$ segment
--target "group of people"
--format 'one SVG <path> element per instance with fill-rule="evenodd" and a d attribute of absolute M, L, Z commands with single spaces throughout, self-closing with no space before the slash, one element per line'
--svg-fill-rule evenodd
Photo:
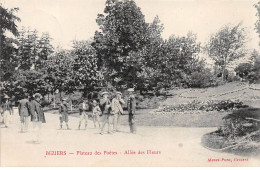
<path fill-rule="evenodd" d="M 79 119 L 78 130 L 80 130 L 83 122 L 85 123 L 84 129 L 87 129 L 89 116 L 90 116 L 88 112 L 90 109 L 90 105 L 92 105 L 92 112 L 91 114 L 95 129 L 98 123 L 100 130 L 100 134 L 104 135 L 104 130 L 107 124 L 109 134 L 119 132 L 120 118 L 123 113 L 123 109 L 122 105 L 126 104 L 122 97 L 122 92 L 115 92 L 114 96 L 111 101 L 110 98 L 109 93 L 105 91 L 101 93 L 101 98 L 99 103 L 95 100 L 89 102 L 87 98 L 83 98 L 83 102 L 79 106 L 79 115 L 80 113 Z M 128 120 L 130 128 L 130 133 L 136 133 L 135 114 L 136 106 L 136 102 L 134 94 L 134 88 L 128 89 L 129 97 L 127 101 L 128 115 L 129 115 Z M 63 123 L 65 122 L 67 130 L 70 130 L 68 122 L 69 122 L 68 115 L 68 105 L 66 101 L 68 99 L 63 98 L 59 108 L 60 129 L 63 129 Z M 110 129 L 111 125 L 113 125 L 113 130 Z"/>
<path fill-rule="evenodd" d="M 107 132 L 110 134 L 117 132 L 119 132 L 120 122 L 120 118 L 123 113 L 123 109 L 122 105 L 126 104 L 122 97 L 122 93 L 117 91 L 112 99 L 112 101 L 109 92 L 105 91 L 101 93 L 101 98 L 99 103 L 94 99 L 91 103 L 87 98 L 83 98 L 83 102 L 79 106 L 79 122 L 78 127 L 79 131 L 83 122 L 85 123 L 84 129 L 87 129 L 89 116 L 90 105 L 92 106 L 91 113 L 92 118 L 94 125 L 94 127 L 98 126 L 100 130 L 100 134 L 103 135 L 107 124 Z M 38 144 L 40 139 L 40 134 L 42 123 L 46 123 L 43 109 L 41 104 L 42 94 L 37 93 L 30 97 L 27 93 L 25 93 L 23 99 L 19 101 L 18 110 L 20 118 L 21 126 L 21 132 L 23 133 L 28 131 L 28 127 L 30 119 L 32 123 L 34 135 L 33 141 Z M 128 120 L 130 128 L 130 133 L 136 133 L 135 115 L 136 107 L 136 102 L 133 88 L 127 89 L 129 96 L 127 100 L 128 116 Z M 4 125 L 7 129 L 9 125 L 9 116 L 14 114 L 12 104 L 9 96 L 5 95 L 3 104 L 1 106 L 1 111 L 0 118 L 3 119 Z M 68 103 L 66 102 L 67 98 L 63 98 L 61 104 L 60 102 L 59 111 L 60 129 L 63 129 L 63 123 L 65 122 L 67 130 L 70 130 L 68 122 L 69 122 L 68 109 Z M 111 125 L 113 125 L 113 129 L 109 130 Z"/>
<path fill-rule="evenodd" d="M 32 124 L 33 128 L 33 132 L 35 133 L 33 140 L 35 143 L 39 143 L 39 140 L 42 123 L 46 123 L 43 109 L 41 103 L 42 95 L 38 93 L 34 94 L 33 96 L 29 98 L 29 94 L 25 93 L 23 97 L 19 102 L 18 108 L 18 112 L 20 117 L 21 127 L 21 133 L 24 133 L 28 131 L 28 127 L 30 119 L 31 119 Z M 9 101 L 10 97 L 6 95 L 5 94 L 3 103 L 1 106 L 1 119 L 3 119 L 4 125 L 7 129 L 9 125 L 9 116 L 13 114 L 13 110 L 12 103 Z"/>

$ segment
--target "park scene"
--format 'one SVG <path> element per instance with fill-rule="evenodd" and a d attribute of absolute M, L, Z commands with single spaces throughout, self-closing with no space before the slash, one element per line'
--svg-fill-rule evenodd
<path fill-rule="evenodd" d="M 0 121 L 0 166 L 260 166 L 260 1 L 230 1 L 226 3 L 214 1 L 210 2 L 201 0 L 194 2 L 173 0 L 160 2 L 154 1 L 129 0 L 69 1 L 64 2 L 39 0 L 39 7 L 31 0 L 23 0 L 18 3 L 3 0 L 0 4 L 1 24 L 0 52 L 1 58 L 0 87 L 1 112 Z M 196 22 L 189 24 L 191 15 L 195 10 L 194 18 L 200 16 L 199 9 L 208 15 L 200 27 L 196 28 Z M 223 14 L 221 19 L 205 24 L 212 11 L 219 11 L 223 6 Z M 176 18 L 164 14 L 162 10 L 154 10 L 161 5 L 162 9 L 174 8 Z M 39 13 L 35 9 L 54 11 L 52 19 L 48 19 L 49 14 Z M 52 22 L 59 15 L 67 20 L 59 20 L 63 30 Z M 176 30 L 166 29 L 173 24 Z M 238 11 L 242 11 L 240 16 L 233 16 Z M 30 19 L 42 16 L 35 21 Z M 206 35 L 202 41 L 201 34 Z M 158 15 L 155 11 L 162 11 Z"/>

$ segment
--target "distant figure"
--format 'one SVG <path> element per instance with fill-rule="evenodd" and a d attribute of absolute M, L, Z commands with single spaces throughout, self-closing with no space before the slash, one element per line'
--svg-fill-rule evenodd
<path fill-rule="evenodd" d="M 127 106 L 129 115 L 128 123 L 129 121 L 130 131 L 132 133 L 136 133 L 136 126 L 135 117 L 136 105 L 136 101 L 134 93 L 134 89 L 132 88 L 131 88 L 127 90 L 129 93 L 129 98 L 127 102 Z"/>
<path fill-rule="evenodd" d="M 21 124 L 21 132 L 23 133 L 28 131 L 29 119 L 30 114 L 29 111 L 29 103 L 28 96 L 30 96 L 26 93 L 25 92 L 24 97 L 23 99 L 19 101 L 18 110 L 20 118 Z"/>
<path fill-rule="evenodd" d="M 32 124 L 33 126 L 34 139 L 32 140 L 36 143 L 40 143 L 40 135 L 42 127 L 42 123 L 46 123 L 43 109 L 42 108 L 41 103 L 42 95 L 38 93 L 36 93 L 35 95 L 34 93 L 34 98 L 32 98 L 29 104 L 30 111 Z"/>
<path fill-rule="evenodd" d="M 60 118 L 60 129 L 64 128 L 63 127 L 63 122 L 65 121 L 67 129 L 67 130 L 71 130 L 70 129 L 68 125 L 68 105 L 65 98 L 63 98 L 59 108 Z"/>
<path fill-rule="evenodd" d="M 96 123 L 97 121 L 100 129 L 101 127 L 101 123 L 100 125 L 101 121 L 101 117 L 102 113 L 100 108 L 96 100 L 93 100 L 93 104 L 92 115 L 93 118 L 94 128 L 96 128 Z"/>
<path fill-rule="evenodd" d="M 103 135 L 105 125 L 108 124 L 108 133 L 111 134 L 110 130 L 111 114 L 110 116 L 111 108 L 111 103 L 108 97 L 108 92 L 103 92 L 101 93 L 102 99 L 100 101 L 100 107 L 102 112 L 103 120 L 101 128 L 101 133 L 99 134 Z"/>
<path fill-rule="evenodd" d="M 80 127 L 83 120 L 85 121 L 85 129 L 86 131 L 88 120 L 88 116 L 87 112 L 89 109 L 88 99 L 86 98 L 84 98 L 82 103 L 79 105 L 80 117 L 78 128 L 79 131 L 80 129 Z"/>
<path fill-rule="evenodd" d="M 2 104 L 3 116 L 5 128 L 8 128 L 9 124 L 9 117 L 12 113 L 13 115 L 13 108 L 11 102 L 9 100 L 10 97 L 6 95 L 4 97 L 4 103 Z"/>
<path fill-rule="evenodd" d="M 123 109 L 121 105 L 126 103 L 124 101 L 121 97 L 122 97 L 122 93 L 120 92 L 116 92 L 116 96 L 112 99 L 111 110 L 112 108 L 113 118 L 113 131 L 114 133 L 119 131 L 120 119 L 120 115 L 123 114 Z"/>

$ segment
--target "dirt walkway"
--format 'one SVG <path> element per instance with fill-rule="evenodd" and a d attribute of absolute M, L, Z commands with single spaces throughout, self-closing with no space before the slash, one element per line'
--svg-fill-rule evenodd
<path fill-rule="evenodd" d="M 185 128 L 153 127 L 138 127 L 138 134 L 129 134 L 129 127 L 125 126 L 121 127 L 122 132 L 110 135 L 108 134 L 100 135 L 99 130 L 93 128 L 93 123 L 89 121 L 89 128 L 86 130 L 76 130 L 78 123 L 78 119 L 74 117 L 70 117 L 70 125 L 73 130 L 58 130 L 59 126 L 59 120 L 57 115 L 46 113 L 46 119 L 47 123 L 43 125 L 42 136 L 42 140 L 41 144 L 34 144 L 32 141 L 32 133 L 19 133 L 19 118 L 16 113 L 11 119 L 10 128 L 0 128 L 1 142 L 1 166 L 260 166 L 260 159 L 244 157 L 238 156 L 231 154 L 214 152 L 203 148 L 200 144 L 201 136 L 206 133 L 216 130 L 216 128 Z M 46 151 L 66 151 L 66 155 L 46 155 Z M 241 160 L 245 158 L 249 161 L 234 161 L 236 158 Z M 210 162 L 209 159 L 219 159 L 219 161 Z M 96 151 L 101 152 L 100 156 L 95 154 Z M 129 153 L 135 152 L 135 154 L 125 154 L 125 150 Z M 138 150 L 144 152 L 144 154 L 138 154 Z M 81 151 L 82 156 L 76 151 Z M 92 155 L 85 155 L 90 153 L 91 151 Z M 227 159 L 233 160 L 229 162 Z"/>

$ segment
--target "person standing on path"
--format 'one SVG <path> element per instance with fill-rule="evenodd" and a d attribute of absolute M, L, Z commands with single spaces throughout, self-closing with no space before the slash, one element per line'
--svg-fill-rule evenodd
<path fill-rule="evenodd" d="M 100 129 L 101 127 L 101 123 L 100 125 L 101 121 L 101 115 L 102 113 L 100 108 L 96 100 L 93 100 L 93 105 L 92 114 L 94 126 L 95 129 L 96 127 L 96 123 L 97 121 Z"/>
<path fill-rule="evenodd" d="M 13 115 L 13 108 L 11 102 L 9 100 L 10 97 L 6 95 L 4 97 L 4 103 L 2 104 L 3 116 L 5 128 L 8 128 L 9 124 L 9 117 L 12 113 Z"/>
<path fill-rule="evenodd" d="M 129 98 L 127 102 L 127 105 L 129 117 L 128 120 L 130 128 L 130 133 L 134 133 L 135 135 L 136 131 L 136 124 L 135 119 L 136 105 L 136 101 L 134 93 L 134 89 L 132 88 L 131 88 L 127 90 L 129 93 Z"/>
<path fill-rule="evenodd" d="M 65 98 L 63 98 L 59 108 L 60 118 L 59 116 L 60 120 L 60 129 L 64 128 L 63 127 L 63 122 L 65 121 L 67 129 L 67 130 L 71 130 L 70 129 L 68 125 L 68 105 Z"/>
<path fill-rule="evenodd" d="M 84 98 L 82 103 L 79 105 L 80 117 L 78 128 L 79 131 L 80 129 L 80 127 L 83 120 L 85 121 L 85 129 L 86 131 L 88 120 L 88 116 L 87 112 L 89 109 L 88 99 L 86 98 Z"/>
<path fill-rule="evenodd" d="M 122 93 L 120 92 L 116 92 L 116 96 L 112 99 L 111 109 L 114 114 L 113 117 L 113 132 L 116 133 L 114 132 L 119 132 L 120 119 L 120 115 L 123 114 L 123 109 L 121 105 L 126 103 L 124 101 L 121 97 L 122 97 Z"/>
<path fill-rule="evenodd" d="M 33 141 L 36 143 L 40 143 L 40 136 L 42 127 L 42 123 L 46 123 L 43 109 L 42 108 L 41 103 L 42 95 L 38 93 L 35 93 L 29 104 L 30 113 L 31 115 L 31 119 L 33 127 L 33 133 L 34 133 L 33 137 Z"/>
<path fill-rule="evenodd" d="M 102 99 L 100 101 L 100 107 L 102 112 L 103 120 L 101 128 L 101 133 L 99 134 L 103 135 L 105 125 L 108 124 L 108 133 L 111 134 L 110 129 L 111 117 L 110 113 L 111 115 L 111 103 L 108 97 L 108 92 L 103 92 L 101 93 Z"/>
<path fill-rule="evenodd" d="M 21 132 L 23 133 L 28 131 L 29 119 L 30 114 L 29 107 L 28 93 L 25 93 L 23 99 L 19 101 L 18 110 L 20 118 L 21 124 Z"/>

